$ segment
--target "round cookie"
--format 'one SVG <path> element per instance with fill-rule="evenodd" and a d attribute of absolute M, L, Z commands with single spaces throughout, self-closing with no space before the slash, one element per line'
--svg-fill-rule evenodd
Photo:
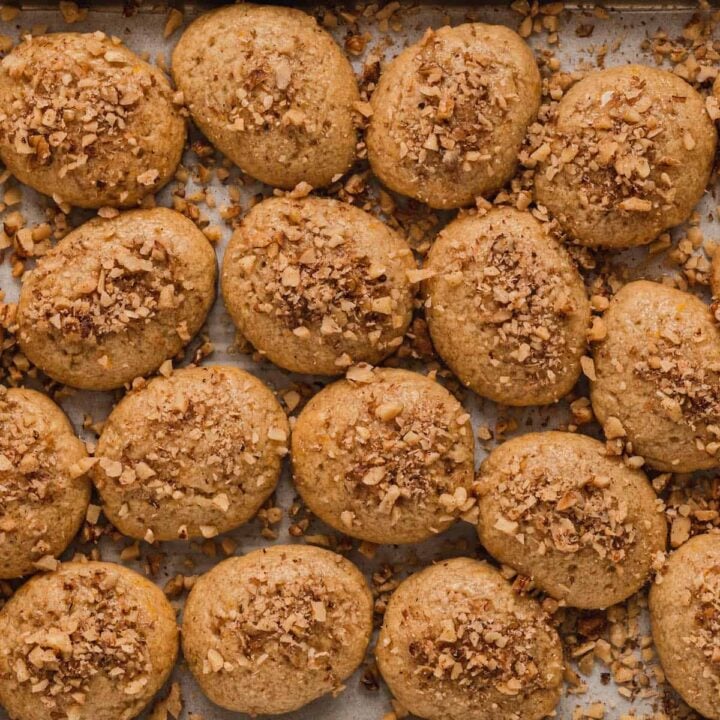
<path fill-rule="evenodd" d="M 86 474 L 88 463 L 84 444 L 77 438 L 69 421 L 61 409 L 48 397 L 33 390 L 0 387 L 0 579 L 16 578 L 38 570 L 36 563 L 46 556 L 59 556 L 68 546 L 83 522 L 90 498 L 91 486 Z"/>
<path fill-rule="evenodd" d="M 158 587 L 137 573 L 119 565 L 101 562 L 73 562 L 62 564 L 56 572 L 35 576 L 19 589 L 0 612 L 0 703 L 15 720 L 46 720 L 51 717 L 72 720 L 130 720 L 138 715 L 168 678 L 177 656 L 178 636 L 174 610 Z"/>
<path fill-rule="evenodd" d="M 693 537 L 670 555 L 664 569 L 651 588 L 649 603 L 653 640 L 666 678 L 687 704 L 710 720 L 720 720 L 720 534 L 704 534 Z"/>
<path fill-rule="evenodd" d="M 603 609 L 624 600 L 642 587 L 649 577 L 655 557 L 666 548 L 667 525 L 655 493 L 642 472 L 628 468 L 619 458 L 607 455 L 604 444 L 589 437 L 573 433 L 549 431 L 522 435 L 501 444 L 483 462 L 478 479 L 479 537 L 486 550 L 498 561 L 531 578 L 540 589 L 569 606 L 587 609 Z"/>
<path fill-rule="evenodd" d="M 383 71 L 371 100 L 373 111 L 367 133 L 368 158 L 374 172 L 383 183 L 395 191 L 421 201 L 435 208 L 453 208 L 472 204 L 477 196 L 489 196 L 501 188 L 514 173 L 520 148 L 528 126 L 536 117 L 540 103 L 541 79 L 532 51 L 515 32 L 503 26 L 468 23 L 459 26 L 428 30 L 422 40 L 403 51 Z"/>
<path fill-rule="evenodd" d="M 484 215 L 463 215 L 445 227 L 431 248 L 425 266 L 431 275 L 425 284 L 426 299 L 425 311 L 430 333 L 437 352 L 463 383 L 479 394 L 505 405 L 520 406 L 549 404 L 566 395 L 576 383 L 581 371 L 580 360 L 585 350 L 587 329 L 590 321 L 590 308 L 582 278 L 565 248 L 549 236 L 541 224 L 530 213 L 508 208 L 494 208 Z"/>
<path fill-rule="evenodd" d="M 411 249 L 400 236 L 375 217 L 346 203 L 329 199 L 307 197 L 302 199 L 270 198 L 253 207 L 234 234 L 225 252 L 222 269 L 222 291 L 227 309 L 243 336 L 276 365 L 295 372 L 336 376 L 354 362 L 378 363 L 398 348 L 411 321 L 414 291 L 408 273 L 416 268 Z"/>
<path fill-rule="evenodd" d="M 93 478 L 102 498 L 104 513 L 124 535 L 142 539 L 150 535 L 157 540 L 215 536 L 250 520 L 277 485 L 290 429 L 286 416 L 272 392 L 260 380 L 242 370 L 227 365 L 180 369 L 167 378 L 158 377 L 143 388 L 126 396 L 115 408 L 105 423 L 94 454 L 100 459 L 93 469 Z"/>
<path fill-rule="evenodd" d="M 293 711 L 330 692 L 336 693 L 363 660 L 372 630 L 373 599 L 362 574 L 350 561 L 332 552 L 312 546 L 294 545 L 275 545 L 223 561 L 196 581 L 185 605 L 182 630 L 183 653 L 190 669 L 204 693 L 217 705 L 230 710 L 254 715 L 277 714 Z"/>
<path fill-rule="evenodd" d="M 96 32 L 85 34 L 67 32 L 28 37 L 1 60 L 0 66 L 0 157 L 10 172 L 22 182 L 58 201 L 85 208 L 128 207 L 139 204 L 143 197 L 156 192 L 171 179 L 181 158 L 186 134 L 185 122 L 173 101 L 173 92 L 164 74 L 138 57 L 117 40 Z"/>
<path fill-rule="evenodd" d="M 661 471 L 686 472 L 720 467 L 720 332 L 707 305 L 693 295 L 655 282 L 637 281 L 626 285 L 616 294 L 604 316 L 607 337 L 594 346 L 595 381 L 591 383 L 591 399 L 594 412 L 609 439 L 632 443 L 632 453 L 642 456 L 650 467 Z"/>
<path fill-rule="evenodd" d="M 470 497 L 474 468 L 474 441 L 469 416 L 459 402 L 437 382 L 420 374 L 399 369 L 363 368 L 348 374 L 348 378 L 327 386 L 310 400 L 297 419 L 292 436 L 292 460 L 295 486 L 310 510 L 327 524 L 348 535 L 375 543 L 409 543 L 428 539 L 447 528 L 475 502 Z"/>
<path fill-rule="evenodd" d="M 23 280 L 18 309 L 19 343 L 26 357 L 54 380 L 82 389 L 103 390 L 116 388 L 154 370 L 181 350 L 202 325 L 215 297 L 216 261 L 213 248 L 194 223 L 175 211 L 164 208 L 126 212 L 111 220 L 93 219 L 74 230 L 38 261 L 37 266 Z"/>
<path fill-rule="evenodd" d="M 411 576 L 399 586 L 390 599 L 376 647 L 376 654 L 379 670 L 394 696 L 410 713 L 426 720 L 539 720 L 553 713 L 560 697 L 563 669 L 563 653 L 560 639 L 536 600 L 516 593 L 499 572 L 486 563 L 466 558 L 442 561 Z"/>
<path fill-rule="evenodd" d="M 720 300 L 720 252 L 716 251 L 712 257 L 709 278 L 709 282 L 712 295 L 715 300 Z"/>
<path fill-rule="evenodd" d="M 350 64 L 331 36 L 310 15 L 295 9 L 243 3 L 203 14 L 186 29 L 172 54 L 172 73 L 195 122 L 212 143 L 247 174 L 272 186 L 290 189 L 304 181 L 315 187 L 325 186 L 348 170 L 355 158 L 357 135 L 353 119 L 354 106 L 359 100 L 357 82 Z"/>
<path fill-rule="evenodd" d="M 627 65 L 592 72 L 572 87 L 559 102 L 553 119 L 546 128 L 545 142 L 538 152 L 541 157 L 535 179 L 536 200 L 550 211 L 574 240 L 587 246 L 624 247 L 640 245 L 653 241 L 661 232 L 686 220 L 702 196 L 709 180 L 714 158 L 717 134 L 700 94 L 676 74 L 648 66 Z"/>

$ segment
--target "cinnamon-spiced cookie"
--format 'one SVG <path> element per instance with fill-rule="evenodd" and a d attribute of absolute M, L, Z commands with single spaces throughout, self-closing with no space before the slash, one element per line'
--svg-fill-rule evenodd
<path fill-rule="evenodd" d="M 604 316 L 607 337 L 594 345 L 595 380 L 591 383 L 591 398 L 594 412 L 603 427 L 607 438 L 622 445 L 628 444 L 632 453 L 643 457 L 649 466 L 659 470 L 674 472 L 688 472 L 720 466 L 720 331 L 707 305 L 694 295 L 655 282 L 637 281 L 625 285 L 613 298 Z"/>
<path fill-rule="evenodd" d="M 658 576 L 650 592 L 649 601 L 653 640 L 666 678 L 687 704 L 710 720 L 720 720 L 720 534 L 703 534 L 692 538 L 671 554 L 664 569 Z"/>
<path fill-rule="evenodd" d="M 488 196 L 498 191 L 514 173 L 520 148 L 528 126 L 536 116 L 540 101 L 541 79 L 532 51 L 515 32 L 503 26 L 468 23 L 459 26 L 428 30 L 422 40 L 406 49 L 383 70 L 371 100 L 373 112 L 367 134 L 368 157 L 373 170 L 380 180 L 391 189 L 437 208 L 452 208 L 472 204 L 477 196 Z"/>
<path fill-rule="evenodd" d="M 479 476 L 479 536 L 483 545 L 493 557 L 531 579 L 537 587 L 569 606 L 583 608 L 605 608 L 624 600 L 642 587 L 649 577 L 655 558 L 665 550 L 667 529 L 662 507 L 644 474 L 626 466 L 620 458 L 608 456 L 604 444 L 587 436 L 563 432 L 541 432 L 522 435 L 499 445 L 483 462 Z"/>
<path fill-rule="evenodd" d="M 158 587 L 138 573 L 117 564 L 100 562 L 73 562 L 60 565 L 57 571 L 33 577 L 15 593 L 0 612 L 0 703 L 16 720 L 47 720 L 52 717 L 71 720 L 129 720 L 139 714 L 165 682 L 174 666 L 178 647 L 178 634 L 174 610 Z"/>
<path fill-rule="evenodd" d="M 104 513 L 120 531 L 132 537 L 162 540 L 214 536 L 238 526 L 251 519 L 276 486 L 287 449 L 289 430 L 286 416 L 272 392 L 258 379 L 240 369 L 228 366 L 211 366 L 177 370 L 169 378 L 157 377 L 145 387 L 126 396 L 113 411 L 104 425 L 95 453 L 99 461 L 93 468 L 93 477 L 102 498 Z"/>
<path fill-rule="evenodd" d="M 68 33 L 28 36 L 0 61 L 0 156 L 10 172 L 21 181 L 58 201 L 85 208 L 98 208 L 102 206 L 129 207 L 138 204 L 144 196 L 154 193 L 170 180 L 180 160 L 185 140 L 185 122 L 173 100 L 173 92 L 164 74 L 138 57 L 116 39 L 97 32 L 88 34 Z"/>
<path fill-rule="evenodd" d="M 425 311 L 433 343 L 438 353 L 463 383 L 479 394 L 502 404 L 517 406 L 548 404 L 557 401 L 573 388 L 581 372 L 580 360 L 585 350 L 590 308 L 582 278 L 565 248 L 552 238 L 531 214 L 506 207 L 493 209 L 484 215 L 465 215 L 454 220 L 443 229 L 432 246 L 425 265 L 430 276 L 425 285 Z"/>
<path fill-rule="evenodd" d="M 14 578 L 32 573 L 40 567 L 37 563 L 47 556 L 58 556 L 66 549 L 82 524 L 90 498 L 90 482 L 86 474 L 90 463 L 83 443 L 77 438 L 69 421 L 61 409 L 48 397 L 34 390 L 0 387 L 0 578 Z"/>
<path fill-rule="evenodd" d="M 398 348 L 411 321 L 413 301 L 413 287 L 409 273 L 416 268 L 411 249 L 401 236 L 373 216 L 353 206 L 336 200 L 307 197 L 303 199 L 270 198 L 253 207 L 234 234 L 225 252 L 222 270 L 222 292 L 228 311 L 242 334 L 259 351 L 278 366 L 300 373 L 331 375 L 342 373 L 352 362 L 378 363 Z"/>
<path fill-rule="evenodd" d="M 182 632 L 183 653 L 190 669 L 204 693 L 216 704 L 233 711 L 254 715 L 277 714 L 293 711 L 328 693 L 341 691 L 344 682 L 362 662 L 372 631 L 372 596 L 361 573 L 350 561 L 328 550 L 302 545 L 276 545 L 223 561 L 196 581 L 185 605 Z"/>
<path fill-rule="evenodd" d="M 448 527 L 475 502 L 470 496 L 474 466 L 474 440 L 469 415 L 458 401 L 441 385 L 428 377 L 407 370 L 383 368 L 359 368 L 349 373 L 347 378 L 328 386 L 312 398 L 298 417 L 292 436 L 292 458 L 295 485 L 309 509 L 328 524 L 350 536 L 377 543 L 405 543 L 423 541 Z"/>
<path fill-rule="evenodd" d="M 24 279 L 18 307 L 19 343 L 27 357 L 54 380 L 79 388 L 101 390 L 116 388 L 154 370 L 181 350 L 201 327 L 215 297 L 216 261 L 213 247 L 194 223 L 179 213 L 165 208 L 125 212 L 110 220 L 94 219 L 75 229 L 39 260 L 37 265 Z"/>
<path fill-rule="evenodd" d="M 709 180 L 714 158 L 717 134 L 701 95 L 678 75 L 658 68 L 632 64 L 593 72 L 573 86 L 562 98 L 546 131 L 545 143 L 535 154 L 540 158 L 535 179 L 536 201 L 548 208 L 568 234 L 579 243 L 590 246 L 623 247 L 647 244 L 665 230 L 686 221 L 701 198 Z"/>
<path fill-rule="evenodd" d="M 441 562 L 411 576 L 399 586 L 390 599 L 376 647 L 376 655 L 380 672 L 399 703 L 411 713 L 426 720 L 540 720 L 552 714 L 560 698 L 563 672 L 563 653 L 560 639 L 537 601 L 514 591 L 510 583 L 488 564 L 467 558 L 458 558 Z"/>
<path fill-rule="evenodd" d="M 333 39 L 312 16 L 296 9 L 243 3 L 203 14 L 186 29 L 173 52 L 172 63 L 173 75 L 196 124 L 216 147 L 249 175 L 275 187 L 292 188 L 302 181 L 316 187 L 325 186 L 349 169 L 354 159 L 357 139 L 353 116 L 354 105 L 359 99 L 358 87 L 351 65 Z"/>

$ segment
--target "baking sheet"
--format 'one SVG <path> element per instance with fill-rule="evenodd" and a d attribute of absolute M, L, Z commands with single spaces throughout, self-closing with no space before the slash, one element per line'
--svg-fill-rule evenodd
<path fill-rule="evenodd" d="M 659 29 L 677 37 L 694 12 L 693 5 L 626 3 L 609 8 L 609 19 L 602 19 L 591 7 L 567 9 L 559 17 L 561 31 L 558 45 L 548 45 L 548 33 L 541 32 L 528 40 L 539 54 L 551 48 L 565 71 L 595 66 L 598 50 L 606 47 L 605 65 L 638 61 L 654 64 L 645 42 Z M 258 519 L 226 536 L 236 541 L 238 554 L 272 543 L 329 539 L 331 546 L 341 549 L 364 570 L 376 590 L 388 564 L 395 570 L 392 582 L 438 558 L 482 554 L 473 527 L 463 521 L 437 539 L 409 547 L 380 547 L 373 554 L 338 536 L 319 521 L 312 521 L 304 539 L 291 536 L 289 527 L 307 514 L 288 517 L 297 500 L 286 467 L 275 497 L 275 504 L 284 509 L 282 523 L 272 526 L 278 539 L 269 541 L 260 536 L 263 525 Z M 86 20 L 69 26 L 52 4 L 28 4 L 17 18 L 0 25 L 0 33 L 17 37 L 23 32 L 100 30 L 118 36 L 135 52 L 148 53 L 151 60 L 168 59 L 182 28 L 168 40 L 162 40 L 168 7 L 146 4 L 130 13 L 131 3 L 94 2 Z M 388 27 L 360 14 L 358 26 L 351 28 L 342 18 L 333 33 L 341 46 L 349 33 L 372 36 L 363 54 L 351 57 L 359 73 L 367 53 L 377 48 L 388 58 L 407 43 L 419 39 L 426 28 L 472 20 L 506 24 L 515 29 L 523 18 L 506 4 L 469 4 L 452 3 L 443 7 L 405 3 L 392 14 Z M 367 669 L 372 665 L 370 651 L 365 664 L 346 684 L 346 690 L 337 698 L 324 698 L 299 711 L 282 716 L 290 720 L 378 720 L 393 708 L 381 681 L 377 687 Z M 233 326 L 219 298 L 209 317 L 206 329 L 215 349 L 205 363 L 229 363 L 249 370 L 280 392 L 299 382 L 316 389 L 327 380 L 292 375 L 237 351 Z M 557 718 L 577 718 L 595 702 L 605 702 L 605 719 L 619 719 L 629 714 L 650 718 L 660 705 L 654 689 L 644 698 L 624 699 L 602 673 L 608 670 L 596 663 L 585 694 L 565 694 L 557 710 Z M 213 543 L 218 555 L 212 557 L 197 543 L 172 542 L 153 547 L 141 542 L 139 559 L 124 562 L 142 573 L 156 567 L 153 578 L 161 587 L 176 574 L 192 575 L 204 572 L 225 556 L 218 542 Z M 521 432 L 533 429 L 565 428 L 572 420 L 567 401 L 548 409 L 507 410 L 465 392 L 462 402 L 472 415 L 475 429 L 482 425 L 494 430 L 505 427 Z M 81 428 L 87 414 L 97 421 L 104 420 L 119 394 L 75 391 L 63 398 L 61 403 L 84 438 L 94 440 L 94 434 Z M 183 719 L 194 713 L 206 720 L 228 720 L 245 716 L 218 709 L 203 697 L 180 659 L 170 682 L 180 682 L 184 700 Z M 613 262 L 630 276 L 642 275 L 656 277 L 678 271 L 660 255 L 647 262 L 645 250 L 615 254 Z M 216 208 L 199 205 L 210 224 L 222 227 L 222 238 L 217 247 L 219 261 L 232 231 L 219 215 L 219 209 L 228 202 L 226 185 L 213 178 L 208 188 L 216 201 Z M 97 546 L 77 542 L 64 557 L 98 547 L 103 559 L 119 560 L 119 552 L 133 542 L 104 536 Z M 41 221 L 49 201 L 24 187 L 22 207 L 28 226 Z M 19 283 L 11 277 L 8 258 L 0 267 L 0 285 L 9 303 L 17 299 Z M 714 185 L 702 204 L 702 221 L 706 234 L 712 235 L 716 221 Z M 271 190 L 245 178 L 242 190 L 242 204 L 245 209 L 251 196 Z M 185 3 L 183 28 L 208 5 Z M 159 204 L 170 205 L 173 183 L 158 196 Z M 478 443 L 476 464 L 494 443 Z M 198 158 L 189 150 L 183 162 L 191 171 Z M 188 197 L 201 188 L 192 178 L 187 187 Z M 91 214 L 72 213 L 74 224 Z M 234 170 L 228 183 L 234 183 L 240 175 Z M 672 711 L 665 717 L 690 717 Z M 647 631 L 644 610 L 640 622 Z M 184 597 L 172 602 L 180 608 Z M 578 394 L 587 393 L 581 383 Z M 582 432 L 594 432 L 587 425 Z"/>

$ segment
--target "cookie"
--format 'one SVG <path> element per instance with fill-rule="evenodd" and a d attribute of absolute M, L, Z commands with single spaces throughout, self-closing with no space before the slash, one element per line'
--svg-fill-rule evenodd
<path fill-rule="evenodd" d="M 324 187 L 348 170 L 354 160 L 357 139 L 353 116 L 354 106 L 359 100 L 357 83 L 350 63 L 330 35 L 320 27 L 314 18 L 300 10 L 243 3 L 204 14 L 190 25 L 182 35 L 172 55 L 172 73 L 196 124 L 214 145 L 248 175 L 272 186 L 291 189 L 303 181 L 314 187 Z"/>
<path fill-rule="evenodd" d="M 540 103 L 541 79 L 532 51 L 514 31 L 502 26 L 468 23 L 459 26 L 428 30 L 421 41 L 408 47 L 383 70 L 371 100 L 373 111 L 367 133 L 368 158 L 374 173 L 390 189 L 423 202 L 434 208 L 452 208 L 473 204 L 477 196 L 491 196 L 514 175 L 519 151 L 528 126 L 536 117 Z"/>
<path fill-rule="evenodd" d="M 400 369 L 366 367 L 353 369 L 345 379 L 327 386 L 310 400 L 299 416 L 293 429 L 292 452 L 294 483 L 308 508 L 323 521 L 347 535 L 375 543 L 409 543 L 424 540 L 446 529 L 475 503 L 470 496 L 474 467 L 474 441 L 469 415 L 455 398 L 437 382 L 420 374 Z"/>
<path fill-rule="evenodd" d="M 671 554 L 664 569 L 652 587 L 649 598 L 652 635 L 665 677 L 688 705 L 710 720 L 720 720 L 720 534 L 703 534 L 692 538 Z"/>
<path fill-rule="evenodd" d="M 402 582 L 390 599 L 376 647 L 377 666 L 396 699 L 413 715 L 428 720 L 541 720 L 552 713 L 560 697 L 563 669 L 563 653 L 560 639 L 536 600 L 514 592 L 510 583 L 488 564 L 467 558 L 455 558 L 431 566 Z"/>
<path fill-rule="evenodd" d="M 451 222 L 438 236 L 429 253 L 425 267 L 430 276 L 425 285 L 425 313 L 435 349 L 462 382 L 480 395 L 506 405 L 518 406 L 550 404 L 565 396 L 576 383 L 581 371 L 580 360 L 586 345 L 585 337 L 590 320 L 590 309 L 583 281 L 566 249 L 547 234 L 542 225 L 530 213 L 504 207 L 492 209 L 485 215 L 464 215 Z"/>
<path fill-rule="evenodd" d="M 234 234 L 225 252 L 222 270 L 222 291 L 227 309 L 240 332 L 263 355 L 279 366 L 295 372 L 326 375 L 338 375 L 354 362 L 378 363 L 398 348 L 411 321 L 413 302 L 413 288 L 410 274 L 416 267 L 410 247 L 400 236 L 375 217 L 348 204 L 334 200 L 309 197 L 303 199 L 277 198 L 268 199 L 253 207 Z"/>
<path fill-rule="evenodd" d="M 522 435 L 505 442 L 491 452 L 483 463 L 478 477 L 479 537 L 486 550 L 497 560 L 531 579 L 537 587 L 566 605 L 586 609 L 603 609 L 624 600 L 641 588 L 649 578 L 654 560 L 666 547 L 667 525 L 656 495 L 643 472 L 626 466 L 620 458 L 609 456 L 603 443 L 589 437 L 573 433 L 549 431 Z"/>
<path fill-rule="evenodd" d="M 60 565 L 57 571 L 34 577 L 19 589 L 0 612 L 0 703 L 15 720 L 47 720 L 51 718 L 66 718 L 74 720 L 129 720 L 137 716 L 162 686 L 172 670 L 177 655 L 178 637 L 174 610 L 158 587 L 137 573 L 119 565 L 101 562 L 73 562 Z"/>
<path fill-rule="evenodd" d="M 27 37 L 1 60 L 0 71 L 0 157 L 10 172 L 22 182 L 58 201 L 85 208 L 135 206 L 146 196 L 155 193 L 171 179 L 180 161 L 186 136 L 185 122 L 173 100 L 173 92 L 164 74 L 138 57 L 117 39 L 97 33 L 56 33 Z"/>
<path fill-rule="evenodd" d="M 554 215 L 566 233 L 582 245 L 618 248 L 641 245 L 652 241 L 662 232 L 685 221 L 701 198 L 710 178 L 718 136 L 700 94 L 676 74 L 649 66 L 627 65 L 592 72 L 572 87 L 559 102 L 554 116 L 546 128 L 545 142 L 535 154 L 539 159 L 535 181 L 536 200 Z"/>
<path fill-rule="evenodd" d="M 59 556 L 68 546 L 83 522 L 90 498 L 90 482 L 86 474 L 89 464 L 84 444 L 77 438 L 69 421 L 61 409 L 45 395 L 30 389 L 6 388 L 0 385 L 0 579 L 15 578 L 35 572 L 47 556 Z"/>
<path fill-rule="evenodd" d="M 604 316 L 607 337 L 593 346 L 595 379 L 591 384 L 591 399 L 594 413 L 602 425 L 607 439 L 621 444 L 630 443 L 633 454 L 640 456 L 654 469 L 673 472 L 689 472 L 720 466 L 720 332 L 708 307 L 694 295 L 655 282 L 637 281 L 626 285 L 614 296 Z"/>
<path fill-rule="evenodd" d="M 100 459 L 93 469 L 93 478 L 102 498 L 104 513 L 121 532 L 132 537 L 171 540 L 179 538 L 212 537 L 236 527 L 250 520 L 277 485 L 290 429 L 285 414 L 272 392 L 258 379 L 242 370 L 228 366 L 190 367 L 176 371 L 168 378 L 158 377 L 143 388 L 126 396 L 115 408 L 103 426 L 95 454 Z"/>
<path fill-rule="evenodd" d="M 362 662 L 372 631 L 372 596 L 360 571 L 342 556 L 320 548 L 302 545 L 276 545 L 223 561 L 196 582 L 186 602 L 182 629 L 183 652 L 189 667 L 202 690 L 214 703 L 229 710 L 251 714 L 279 714 L 295 710 L 323 695 L 341 691 L 344 682 Z"/>
<path fill-rule="evenodd" d="M 194 223 L 175 211 L 164 208 L 126 212 L 111 220 L 93 219 L 71 232 L 37 262 L 37 267 L 24 277 L 18 308 L 19 342 L 25 356 L 54 380 L 78 388 L 100 390 L 116 388 L 154 370 L 182 349 L 203 324 L 215 297 L 216 261 L 213 248 Z"/>

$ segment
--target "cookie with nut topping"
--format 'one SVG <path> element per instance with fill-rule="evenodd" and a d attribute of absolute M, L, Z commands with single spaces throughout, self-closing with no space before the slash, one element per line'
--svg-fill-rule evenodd
<path fill-rule="evenodd" d="M 483 215 L 465 215 L 448 224 L 438 236 L 429 253 L 424 268 L 429 276 L 425 283 L 425 311 L 432 340 L 438 353 L 463 383 L 482 396 L 506 405 L 518 406 L 550 404 L 565 396 L 578 380 L 590 316 L 590 308 L 583 281 L 568 253 L 531 214 L 507 207 L 493 209 Z"/>
<path fill-rule="evenodd" d="M 367 133 L 368 158 L 375 174 L 390 189 L 423 202 L 435 208 L 454 208 L 472 204 L 478 196 L 491 196 L 514 174 L 520 148 L 528 126 L 536 117 L 540 103 L 541 79 L 532 51 L 515 32 L 503 26 L 468 23 L 459 26 L 428 30 L 422 40 L 406 49 L 384 69 L 371 99 L 373 112 Z"/>
<path fill-rule="evenodd" d="M 354 362 L 378 363 L 398 348 L 410 323 L 413 305 L 413 272 L 417 272 L 411 249 L 401 236 L 370 214 L 341 201 L 312 197 L 302 199 L 270 198 L 253 207 L 234 234 L 225 252 L 222 269 L 222 291 L 226 306 L 240 332 L 260 353 L 279 366 L 295 372 L 326 375 L 339 375 Z"/>
<path fill-rule="evenodd" d="M 0 387 L 0 579 L 16 578 L 53 565 L 53 558 L 58 556 L 67 548 L 83 522 L 90 498 L 91 485 L 87 473 L 92 461 L 88 459 L 84 444 L 76 436 L 66 415 L 50 398 L 34 390 Z"/>
<path fill-rule="evenodd" d="M 618 453 L 622 451 L 643 458 L 650 467 L 668 472 L 690 472 L 720 466 L 720 331 L 708 306 L 696 296 L 655 282 L 637 281 L 625 285 L 614 297 L 604 315 L 606 338 L 593 346 L 595 378 L 591 384 L 592 407 L 608 439 Z"/>
<path fill-rule="evenodd" d="M 505 442 L 493 450 L 483 463 L 478 477 L 479 511 L 478 534 L 483 545 L 494 558 L 531 579 L 537 587 L 569 606 L 587 609 L 605 608 L 624 600 L 642 587 L 648 579 L 655 559 L 666 547 L 667 525 L 657 498 L 644 473 L 625 465 L 621 459 L 608 455 L 605 446 L 593 438 L 573 433 L 549 431 L 522 435 Z"/>
<path fill-rule="evenodd" d="M 216 260 L 212 246 L 194 223 L 179 213 L 165 208 L 127 211 L 110 220 L 96 218 L 75 229 L 39 260 L 35 268 L 24 278 L 18 306 L 19 343 L 26 357 L 54 380 L 82 389 L 103 390 L 116 388 L 154 370 L 181 350 L 200 329 L 215 298 Z"/>
<path fill-rule="evenodd" d="M 515 592 L 509 582 L 489 564 L 468 558 L 458 558 L 438 563 L 415 574 L 400 584 L 389 601 L 376 647 L 377 666 L 395 698 L 412 714 L 426 720 L 494 720 L 498 718 L 516 718 L 524 720 L 540 720 L 552 714 L 560 698 L 563 670 L 563 650 L 557 632 L 536 600 Z"/>
<path fill-rule="evenodd" d="M 93 469 L 93 478 L 101 496 L 106 517 L 124 534 L 140 539 L 167 540 L 201 537 L 209 538 L 241 525 L 251 519 L 276 486 L 287 449 L 289 426 L 284 412 L 270 389 L 249 373 L 234 367 L 217 365 L 176 370 L 170 377 L 158 377 L 143 388 L 129 394 L 118 404 L 104 424 L 95 455 L 99 460 Z"/>
<path fill-rule="evenodd" d="M 178 640 L 175 612 L 159 588 L 141 575 L 120 565 L 102 562 L 72 562 L 62 564 L 57 571 L 36 576 L 19 588 L 0 612 L 0 703 L 16 720 L 44 720 L 53 717 L 75 720 L 130 720 L 139 714 L 169 677 L 177 656 Z"/>
<path fill-rule="evenodd" d="M 354 367 L 345 379 L 329 385 L 311 399 L 299 416 L 293 430 L 292 457 L 295 486 L 310 510 L 326 523 L 350 536 L 376 543 L 406 543 L 423 541 L 446 529 L 473 507 L 474 440 L 469 416 L 457 399 L 433 379 L 407 370 L 384 368 L 373 368 Z"/>
<path fill-rule="evenodd" d="M 710 720 L 720 720 L 720 536 L 715 534 L 701 534 L 690 539 L 671 554 L 652 587 L 649 596 L 650 616 L 653 640 L 666 679 L 688 705 Z"/>
<path fill-rule="evenodd" d="M 664 231 L 685 221 L 701 198 L 710 178 L 717 140 L 715 127 L 706 111 L 703 97 L 678 75 L 658 68 L 632 64 L 593 72 L 573 86 L 560 101 L 546 129 L 545 141 L 533 156 L 538 161 L 535 183 L 536 200 L 550 211 L 568 235 L 583 245 L 619 248 L 649 243 Z"/>
<path fill-rule="evenodd" d="M 278 714 L 293 711 L 326 694 L 341 692 L 344 682 L 363 661 L 372 630 L 373 598 L 362 574 L 350 561 L 328 550 L 304 545 L 275 545 L 225 560 L 197 580 L 185 605 L 182 630 L 183 653 L 190 669 L 204 693 L 217 705 L 230 710 L 255 715 Z"/>
<path fill-rule="evenodd" d="M 353 108 L 359 100 L 357 82 L 350 63 L 333 39 L 312 16 L 296 9 L 243 3 L 203 14 L 185 30 L 172 55 L 172 73 L 196 124 L 217 148 L 250 176 L 275 187 L 291 189 L 303 181 L 313 187 L 324 187 L 348 170 L 355 158 L 357 138 Z"/>
<path fill-rule="evenodd" d="M 186 136 L 185 122 L 174 102 L 174 94 L 163 72 L 144 61 L 114 38 L 97 33 L 57 33 L 28 37 L 1 60 L 0 71 L 0 155 L 8 170 L 22 182 L 62 203 L 87 208 L 136 206 L 147 195 L 155 193 L 171 179 L 180 161 Z"/>

